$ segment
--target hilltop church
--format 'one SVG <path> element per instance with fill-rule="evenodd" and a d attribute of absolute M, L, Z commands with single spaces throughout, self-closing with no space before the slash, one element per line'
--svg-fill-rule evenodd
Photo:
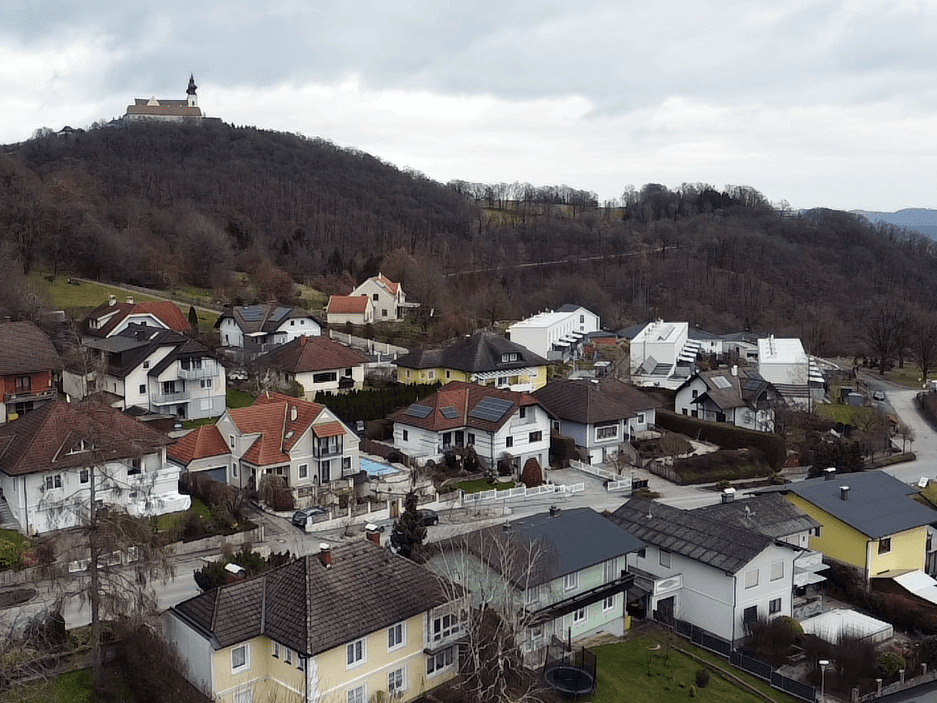
<path fill-rule="evenodd" d="M 137 98 L 133 105 L 128 106 L 123 119 L 136 121 L 143 120 L 149 120 L 175 122 L 201 121 L 203 117 L 201 110 L 198 106 L 197 89 L 194 79 L 194 74 L 190 74 L 186 99 L 182 100 L 152 98 L 148 99 Z"/>

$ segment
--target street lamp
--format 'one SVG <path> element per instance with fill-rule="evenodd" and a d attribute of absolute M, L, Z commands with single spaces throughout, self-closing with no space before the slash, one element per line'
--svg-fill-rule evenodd
<path fill-rule="evenodd" d="M 820 702 L 825 703 L 825 672 L 830 663 L 830 660 L 823 659 L 818 662 L 821 669 L 821 693 Z"/>

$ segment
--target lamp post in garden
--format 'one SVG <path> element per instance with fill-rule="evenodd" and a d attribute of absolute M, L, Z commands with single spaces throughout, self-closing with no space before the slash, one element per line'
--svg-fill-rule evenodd
<path fill-rule="evenodd" d="M 821 690 L 820 703 L 825 703 L 825 672 L 830 663 L 831 662 L 825 659 L 818 662 L 821 669 Z"/>

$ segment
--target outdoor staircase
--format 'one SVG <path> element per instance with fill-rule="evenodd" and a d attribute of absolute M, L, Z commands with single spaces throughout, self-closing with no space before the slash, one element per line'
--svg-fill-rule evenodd
<path fill-rule="evenodd" d="M 5 498 L 0 498 L 0 528 L 16 531 L 22 531 L 19 524 L 14 517 L 12 512 L 9 507 Z"/>

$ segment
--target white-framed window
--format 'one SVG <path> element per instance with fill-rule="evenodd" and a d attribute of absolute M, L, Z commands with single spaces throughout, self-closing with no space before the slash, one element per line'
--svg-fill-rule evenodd
<path fill-rule="evenodd" d="M 581 608 L 572 612 L 572 620 L 573 624 L 579 624 L 585 622 L 587 618 L 587 612 L 586 608 Z"/>
<path fill-rule="evenodd" d="M 144 395 L 146 394 L 146 385 L 144 384 L 140 384 L 139 387 L 139 394 Z"/>
<path fill-rule="evenodd" d="M 143 362 L 142 367 L 144 369 L 148 369 L 150 366 L 150 362 L 151 361 L 147 360 Z"/>
<path fill-rule="evenodd" d="M 350 470 L 352 466 L 352 461 L 351 457 L 343 457 L 342 462 L 342 466 L 343 472 Z"/>
<path fill-rule="evenodd" d="M 433 380 L 435 380 L 435 370 L 429 370 L 427 374 L 428 379 L 432 381 Z"/>
<path fill-rule="evenodd" d="M 287 665 L 292 665 L 293 657 L 293 651 L 289 648 L 285 648 L 285 653 L 284 660 Z"/>
<path fill-rule="evenodd" d="M 44 485 L 46 490 L 49 490 L 62 488 L 62 478 L 61 474 L 51 474 L 45 476 Z"/>
<path fill-rule="evenodd" d="M 366 661 L 366 643 L 364 637 L 346 645 L 346 667 L 351 668 L 360 665 Z"/>
<path fill-rule="evenodd" d="M 388 672 L 388 681 L 387 690 L 391 697 L 401 695 L 406 689 L 406 667 L 402 667 Z"/>
<path fill-rule="evenodd" d="M 603 569 L 603 583 L 610 583 L 616 580 L 619 576 L 619 570 L 617 567 L 617 557 L 604 562 Z"/>
<path fill-rule="evenodd" d="M 246 643 L 232 648 L 231 653 L 231 670 L 232 674 L 240 673 L 250 668 L 250 651 L 249 644 Z"/>
<path fill-rule="evenodd" d="M 308 464 L 300 464 L 298 468 L 299 479 L 304 479 L 308 478 Z"/>
<path fill-rule="evenodd" d="M 643 413 L 637 413 L 636 420 L 637 424 L 644 424 L 646 420 L 645 419 L 645 414 Z"/>
<path fill-rule="evenodd" d="M 233 434 L 229 434 L 229 446 L 234 449 L 235 443 L 235 438 Z"/>
<path fill-rule="evenodd" d="M 534 443 L 542 441 L 542 431 L 538 431 L 530 432 L 529 435 L 529 443 Z"/>
<path fill-rule="evenodd" d="M 81 469 L 79 473 L 79 479 L 81 484 L 85 484 L 89 483 L 90 478 L 89 469 Z M 15 486 L 15 481 L 14 484 Z"/>
<path fill-rule="evenodd" d="M 207 379 L 200 379 L 200 388 L 205 389 L 212 389 L 212 383 L 213 379 L 209 378 Z"/>
<path fill-rule="evenodd" d="M 769 614 L 775 614 L 781 612 L 781 598 L 772 599 L 769 603 Z"/>
<path fill-rule="evenodd" d="M 388 639 L 388 651 L 396 649 L 404 645 L 405 643 L 405 623 L 401 622 L 391 626 L 387 629 Z"/>
<path fill-rule="evenodd" d="M 759 569 L 755 568 L 757 569 L 752 569 L 745 572 L 745 588 L 747 589 L 757 587 L 759 583 Z"/>
<path fill-rule="evenodd" d="M 667 568 L 671 568 L 671 554 L 670 550 L 664 549 L 659 549 L 659 562 L 660 566 Z"/>
<path fill-rule="evenodd" d="M 498 387 L 507 386 L 509 383 L 509 379 L 507 376 L 497 377 L 497 385 Z"/>
<path fill-rule="evenodd" d="M 366 686 L 363 684 L 347 691 L 347 703 L 367 703 Z"/>
<path fill-rule="evenodd" d="M 400 432 L 402 432 L 402 441 L 408 441 L 409 435 L 408 430 L 404 429 Z"/>
<path fill-rule="evenodd" d="M 454 659 L 454 647 L 450 647 L 434 655 L 427 656 L 427 676 L 430 677 L 436 675 L 441 671 L 453 665 Z"/>
<path fill-rule="evenodd" d="M 615 594 L 607 597 L 603 601 L 603 611 L 607 612 L 612 610 L 615 608 L 616 598 Z"/>
<path fill-rule="evenodd" d="M 811 536 L 819 538 L 821 535 L 821 526 L 816 526 L 810 530 L 810 534 Z"/>
<path fill-rule="evenodd" d="M 501 357 L 502 364 L 503 363 L 515 362 L 519 360 L 519 354 L 516 352 L 511 352 L 507 353 L 503 353 Z"/>
<path fill-rule="evenodd" d="M 878 549 L 878 554 L 883 554 L 891 552 L 891 537 L 884 537 L 879 540 Z"/>
<path fill-rule="evenodd" d="M 130 467 L 128 467 L 128 475 L 133 475 L 140 474 L 142 469 L 142 464 L 140 458 L 131 459 Z"/>
<path fill-rule="evenodd" d="M 784 578 L 784 562 L 782 561 L 772 562 L 770 569 L 770 581 L 776 581 Z"/>
<path fill-rule="evenodd" d="M 272 643 L 272 655 L 275 659 L 280 657 L 280 646 L 278 642 L 274 641 Z"/>
<path fill-rule="evenodd" d="M 579 572 L 571 572 L 573 573 L 566 574 L 564 578 L 564 587 L 567 591 L 576 589 L 579 585 Z"/>
<path fill-rule="evenodd" d="M 599 441 L 613 439 L 618 436 L 619 426 L 618 422 L 610 423 L 596 425 L 595 432 L 596 440 Z"/>
<path fill-rule="evenodd" d="M 526 418 L 526 414 L 527 408 L 526 406 L 521 406 L 519 409 L 519 418 L 522 419 Z"/>
<path fill-rule="evenodd" d="M 527 589 L 526 594 L 526 603 L 530 605 L 538 603 L 540 600 L 540 585 L 531 586 Z"/>
<path fill-rule="evenodd" d="M 512 448 L 513 446 L 513 442 L 514 438 L 511 436 L 507 436 L 505 442 L 505 443 L 506 448 Z"/>
<path fill-rule="evenodd" d="M 446 614 L 433 619 L 433 641 L 439 641 L 448 637 L 458 632 L 459 628 L 459 622 L 456 614 Z"/>

